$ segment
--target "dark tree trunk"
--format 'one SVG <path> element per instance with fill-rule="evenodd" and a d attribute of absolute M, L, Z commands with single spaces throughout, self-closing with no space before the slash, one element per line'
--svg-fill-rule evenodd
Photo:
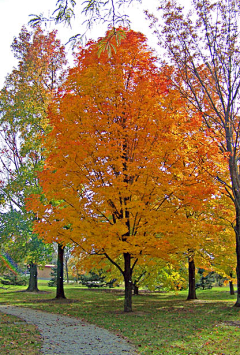
<path fill-rule="evenodd" d="M 236 307 L 240 307 L 240 215 L 239 210 L 236 206 L 236 225 L 235 229 L 236 241 L 236 246 L 237 264 L 236 270 L 237 278 L 237 300 L 235 304 Z"/>
<path fill-rule="evenodd" d="M 124 273 L 125 291 L 124 312 L 131 312 L 132 310 L 132 279 L 131 260 L 131 255 L 128 253 L 124 253 Z"/>
<path fill-rule="evenodd" d="M 29 266 L 30 273 L 29 284 L 29 285 L 26 291 L 31 292 L 39 292 L 37 284 L 38 279 L 37 278 L 37 264 L 34 264 L 32 261 Z"/>
<path fill-rule="evenodd" d="M 197 299 L 195 285 L 195 266 L 194 257 L 192 256 L 188 258 L 188 262 L 189 276 L 189 288 L 187 300 L 192 300 Z"/>
<path fill-rule="evenodd" d="M 230 295 L 235 295 L 233 283 L 232 281 L 229 281 L 230 293 Z"/>
<path fill-rule="evenodd" d="M 233 282 L 231 281 L 229 281 L 230 295 L 235 295 Z M 233 275 L 231 271 L 230 275 L 231 279 Z"/>
<path fill-rule="evenodd" d="M 66 298 L 64 292 L 63 280 L 64 266 L 64 246 L 63 248 L 61 244 L 58 244 L 58 251 L 57 270 L 57 283 L 56 298 L 59 299 L 64 299 Z"/>
<path fill-rule="evenodd" d="M 139 293 L 139 287 L 135 284 L 133 284 L 134 295 L 138 295 Z"/>

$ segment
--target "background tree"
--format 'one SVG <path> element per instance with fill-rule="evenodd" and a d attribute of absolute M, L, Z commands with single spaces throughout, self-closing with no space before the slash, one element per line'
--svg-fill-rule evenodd
<path fill-rule="evenodd" d="M 86 49 L 80 49 L 77 65 L 69 71 L 68 78 L 59 91 L 49 113 L 53 130 L 46 138 L 46 147 L 49 152 L 44 171 L 38 175 L 48 202 L 54 199 L 61 201 L 59 205 L 43 204 L 36 197 L 30 205 L 40 218 L 36 222 L 36 232 L 48 240 L 58 235 L 64 244 L 74 242 L 80 250 L 89 254 L 103 255 L 117 267 L 123 276 L 125 284 L 125 311 L 132 311 L 132 274 L 136 265 L 146 255 L 169 259 L 168 255 L 175 250 L 175 242 L 190 227 L 187 218 L 179 220 L 178 213 L 182 206 L 191 205 L 197 210 L 201 204 L 202 196 L 210 196 L 216 190 L 209 171 L 214 172 L 214 166 L 210 157 L 216 153 L 213 140 L 200 130 L 201 116 L 188 117 L 184 100 L 179 100 L 179 95 L 171 86 L 171 82 L 167 78 L 168 68 L 158 69 L 155 57 L 147 46 L 145 37 L 141 34 L 126 30 L 126 37 L 111 58 L 105 53 L 98 57 L 98 43 L 90 42 Z M 199 186 L 201 186 L 201 198 L 199 198 Z"/>
<path fill-rule="evenodd" d="M 69 262 L 71 258 L 72 254 L 73 248 L 71 245 L 67 245 L 66 247 L 65 245 L 64 254 L 64 266 L 66 277 L 66 282 L 69 283 Z"/>
<path fill-rule="evenodd" d="M 193 11 L 185 16 L 182 8 L 174 1 L 162 2 L 162 7 L 164 22 L 163 30 L 159 35 L 168 51 L 169 57 L 176 69 L 175 83 L 183 97 L 187 98 L 195 108 L 196 112 L 200 113 L 205 124 L 214 140 L 218 142 L 219 149 L 228 160 L 229 174 L 225 179 L 219 178 L 219 182 L 225 187 L 226 193 L 229 197 L 229 203 L 234 204 L 236 217 L 235 226 L 237 263 L 238 294 L 236 306 L 240 306 L 240 193 L 239 186 L 240 182 L 239 167 L 239 117 L 238 108 L 240 83 L 239 70 L 239 18 L 240 12 L 238 2 L 233 0 L 227 1 L 213 1 L 202 0 L 193 2 Z"/>
<path fill-rule="evenodd" d="M 38 291 L 37 282 L 37 264 L 42 265 L 51 260 L 53 251 L 52 245 L 44 243 L 33 231 L 33 215 L 26 212 L 24 213 L 20 210 L 10 209 L 12 210 L 0 214 L 1 245 L 1 249 L 11 257 L 19 266 L 20 271 L 25 273 L 28 266 L 30 274 L 28 289 L 26 291 L 33 292 Z"/>
<path fill-rule="evenodd" d="M 19 249 L 19 255 L 29 255 L 30 275 L 36 275 L 36 263 L 42 261 L 40 251 L 44 252 L 45 248 L 41 241 L 37 241 L 37 236 L 32 233 L 32 226 L 35 216 L 25 210 L 25 198 L 33 193 L 39 192 L 37 173 L 43 167 L 43 157 L 41 143 L 41 135 L 50 129 L 46 118 L 48 105 L 52 98 L 53 93 L 61 79 L 61 75 L 65 61 L 64 49 L 56 38 L 56 31 L 46 34 L 39 27 L 35 31 L 30 32 L 23 28 L 18 38 L 15 38 L 12 47 L 15 56 L 18 60 L 18 66 L 6 79 L 5 84 L 0 94 L 0 135 L 1 143 L 0 172 L 1 176 L 0 189 L 2 204 L 6 212 L 2 216 L 1 224 L 7 234 L 14 217 L 14 224 L 10 227 L 14 229 L 14 238 Z M 36 277 L 30 278 L 29 290 L 37 291 Z M 9 231 L 8 238 L 10 244 L 13 239 L 13 232 Z M 22 254 L 22 249 L 28 254 Z"/>

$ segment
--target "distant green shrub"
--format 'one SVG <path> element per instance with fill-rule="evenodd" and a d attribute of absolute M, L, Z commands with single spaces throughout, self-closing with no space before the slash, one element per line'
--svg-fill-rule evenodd
<path fill-rule="evenodd" d="M 51 278 L 49 282 L 48 281 L 48 286 L 51 287 L 56 287 L 57 285 L 57 267 L 52 267 L 52 270 L 50 276 L 51 274 Z"/>
<path fill-rule="evenodd" d="M 1 280 L 1 284 L 6 285 L 12 285 L 23 286 L 27 285 L 28 279 L 28 277 L 24 275 L 17 275 L 11 274 L 7 274 L 3 276 Z"/>

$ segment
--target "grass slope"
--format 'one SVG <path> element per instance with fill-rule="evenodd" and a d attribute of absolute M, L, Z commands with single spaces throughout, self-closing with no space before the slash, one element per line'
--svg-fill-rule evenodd
<path fill-rule="evenodd" d="M 5 290 L 0 290 L 0 302 L 44 310 L 48 312 L 64 314 L 80 318 L 110 330 L 130 340 L 138 350 L 139 354 L 190 355 L 239 355 L 240 331 L 240 308 L 233 307 L 235 300 L 235 296 L 230 296 L 228 289 L 224 287 L 198 292 L 198 301 L 186 301 L 187 292 L 183 291 L 176 295 L 172 293 L 145 293 L 133 297 L 134 311 L 130 313 L 123 313 L 123 293 L 118 291 L 108 292 L 101 290 L 90 290 L 81 288 L 76 285 L 66 285 L 65 290 L 67 300 L 52 300 L 55 296 L 55 290 L 39 283 L 40 290 L 51 292 L 34 294 L 18 291 L 24 288 L 10 287 Z"/>

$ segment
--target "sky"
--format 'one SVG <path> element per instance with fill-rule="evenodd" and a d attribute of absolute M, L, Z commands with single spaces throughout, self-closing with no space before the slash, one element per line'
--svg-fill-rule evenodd
<path fill-rule="evenodd" d="M 55 7 L 57 0 L 0 0 L 0 46 L 1 50 L 0 65 L 0 90 L 3 86 L 5 77 L 12 71 L 13 67 L 17 65 L 17 62 L 12 53 L 11 47 L 14 37 L 18 37 L 19 34 L 23 25 L 27 25 L 31 17 L 28 16 L 31 14 L 37 14 L 44 13 L 45 16 L 50 15 Z M 130 15 L 130 19 L 132 23 L 132 28 L 137 31 L 140 31 L 147 35 L 149 38 L 153 38 L 151 31 L 143 13 L 144 9 L 150 8 L 150 10 L 155 11 L 157 4 L 157 0 L 142 0 L 142 5 L 135 2 L 127 11 Z M 72 29 L 62 25 L 56 26 L 47 29 L 51 30 L 57 28 L 59 37 L 63 43 L 66 43 L 71 36 L 83 32 L 85 27 L 81 25 L 84 20 L 83 16 L 77 16 L 72 26 Z M 96 24 L 91 32 L 87 34 L 88 38 L 96 39 L 105 34 L 106 28 L 105 26 Z M 156 41 L 152 40 L 151 46 L 154 47 L 156 45 Z"/>

